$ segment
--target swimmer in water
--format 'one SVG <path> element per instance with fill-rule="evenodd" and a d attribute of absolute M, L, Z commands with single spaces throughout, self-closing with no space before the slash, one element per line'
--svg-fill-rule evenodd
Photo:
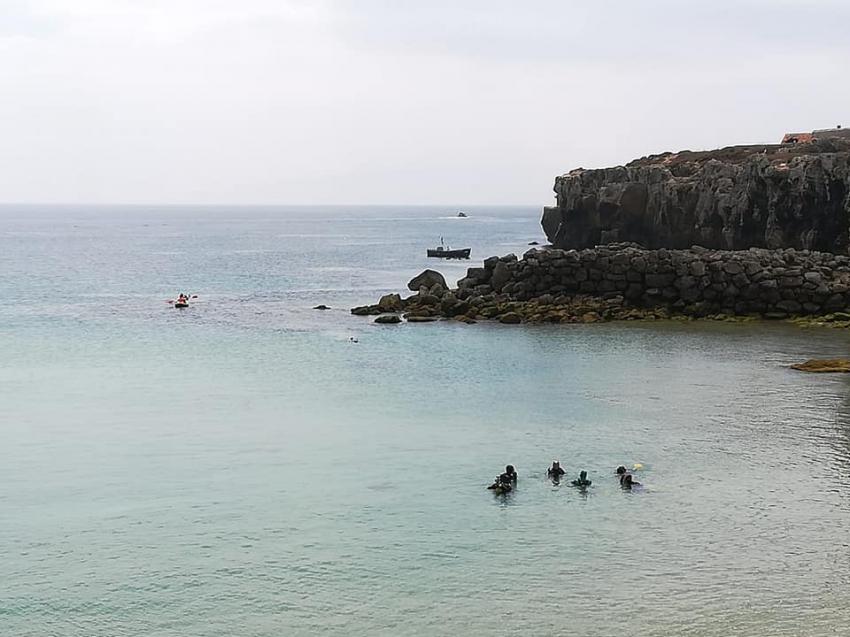
<path fill-rule="evenodd" d="M 553 460 L 552 466 L 548 469 L 547 474 L 549 478 L 557 479 L 561 477 L 565 474 L 565 469 L 561 468 L 559 460 Z"/>
<path fill-rule="evenodd" d="M 490 490 L 494 490 L 498 494 L 502 494 L 509 493 L 513 488 L 510 480 L 504 482 L 504 474 L 495 477 L 493 484 L 487 487 L 489 491 Z"/>
<path fill-rule="evenodd" d="M 504 483 L 512 484 L 516 484 L 518 477 L 517 473 L 513 465 L 507 465 L 504 473 L 500 475 L 500 481 Z"/>
<path fill-rule="evenodd" d="M 635 486 L 641 486 L 640 483 L 634 480 L 631 474 L 626 473 L 623 477 L 621 481 L 621 485 L 623 489 L 630 490 Z"/>
<path fill-rule="evenodd" d="M 585 488 L 591 485 L 592 481 L 587 479 L 587 471 L 581 471 L 578 479 L 573 480 L 571 483 L 574 486 L 581 488 Z"/>
<path fill-rule="evenodd" d="M 616 468 L 616 474 L 621 481 L 622 481 L 622 476 L 626 474 L 627 470 L 625 466 L 622 465 Z"/>

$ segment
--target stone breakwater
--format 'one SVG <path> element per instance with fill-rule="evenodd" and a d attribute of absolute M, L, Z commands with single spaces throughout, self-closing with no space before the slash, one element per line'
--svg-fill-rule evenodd
<path fill-rule="evenodd" d="M 487 258 L 481 267 L 472 267 L 452 290 L 437 272 L 426 271 L 407 286 L 417 293 L 404 299 L 398 294 L 384 296 L 378 304 L 353 308 L 352 313 L 360 315 L 402 313 L 410 322 L 452 318 L 464 321 L 495 319 L 505 323 L 536 322 L 562 323 L 682 317 L 699 318 L 727 318 L 749 316 L 754 318 L 783 319 L 797 317 L 820 317 L 822 321 L 847 322 L 850 316 L 850 256 L 811 251 L 751 249 L 739 251 L 721 251 L 695 247 L 684 250 L 650 250 L 627 244 L 617 244 L 582 250 L 531 249 L 520 260 L 514 255 Z"/>

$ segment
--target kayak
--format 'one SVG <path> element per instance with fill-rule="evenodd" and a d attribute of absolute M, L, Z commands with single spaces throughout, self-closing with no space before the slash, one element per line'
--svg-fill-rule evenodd
<path fill-rule="evenodd" d="M 175 302 L 174 305 L 175 308 L 184 308 L 188 307 L 188 303 L 186 302 Z"/>

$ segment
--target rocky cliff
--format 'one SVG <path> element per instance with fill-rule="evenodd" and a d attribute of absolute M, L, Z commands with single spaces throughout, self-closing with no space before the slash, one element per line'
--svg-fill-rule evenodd
<path fill-rule="evenodd" d="M 850 245 L 850 140 L 831 139 L 790 145 L 737 146 L 715 151 L 669 153 L 638 159 L 624 166 L 591 170 L 577 169 L 555 179 L 556 206 L 544 209 L 542 225 L 550 242 L 560 249 L 581 249 L 614 242 L 634 242 L 648 248 L 685 248 L 695 245 L 722 250 L 740 250 L 752 247 L 804 249 L 846 254 Z"/>

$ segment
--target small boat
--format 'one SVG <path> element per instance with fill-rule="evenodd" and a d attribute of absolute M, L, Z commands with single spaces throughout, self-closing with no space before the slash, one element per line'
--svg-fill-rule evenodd
<path fill-rule="evenodd" d="M 427 256 L 432 257 L 448 259 L 469 259 L 471 250 L 470 248 L 458 249 L 451 249 L 440 246 L 436 248 L 427 250 Z"/>
<path fill-rule="evenodd" d="M 186 308 L 189 306 L 188 302 L 182 301 L 178 302 L 176 302 L 172 305 L 176 308 Z"/>
<path fill-rule="evenodd" d="M 457 217 L 460 218 L 467 218 L 468 216 L 467 214 L 462 211 L 460 211 L 457 213 Z"/>
<path fill-rule="evenodd" d="M 449 259 L 469 259 L 471 250 L 470 248 L 456 249 L 452 249 L 446 246 L 445 246 L 442 236 L 441 239 L 441 244 L 434 249 L 427 249 L 427 257 L 431 257 Z"/>

